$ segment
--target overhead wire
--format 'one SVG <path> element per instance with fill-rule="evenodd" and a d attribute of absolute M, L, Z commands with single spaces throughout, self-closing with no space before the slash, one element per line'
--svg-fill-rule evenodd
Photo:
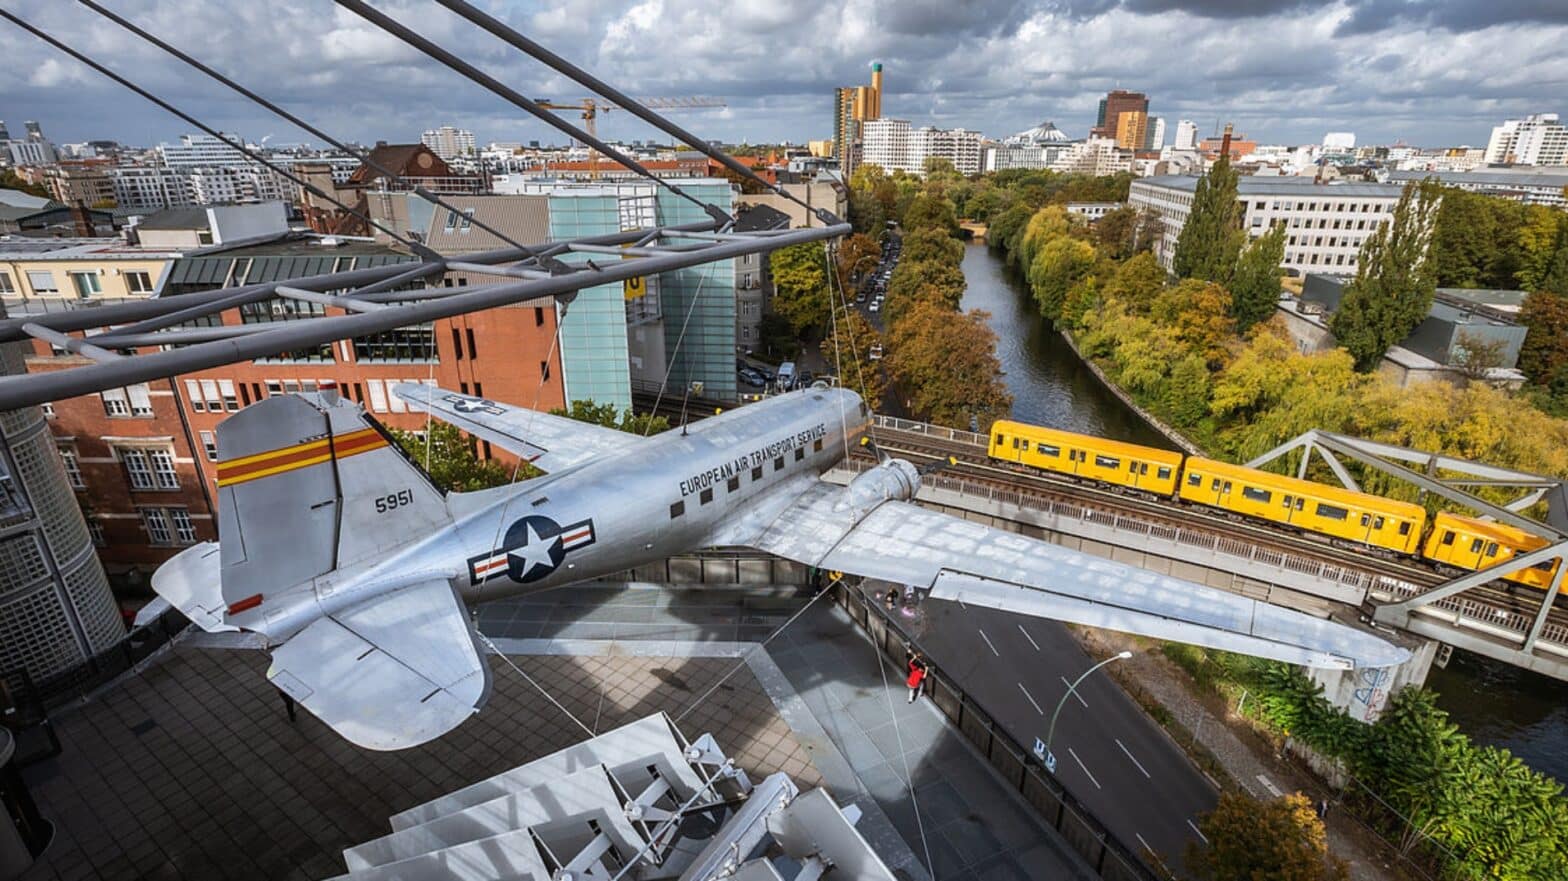
<path fill-rule="evenodd" d="M 274 164 L 247 147 L 243 142 L 230 138 L 85 54 L 7 10 L 0 8 L 0 16 L 70 56 L 207 134 L 221 141 L 256 163 L 291 181 L 309 193 L 333 204 L 407 246 L 424 259 L 440 259 L 437 255 L 422 244 L 385 226 L 374 219 L 330 195 L 296 175 Z"/>
<path fill-rule="evenodd" d="M 618 162 L 628 169 L 703 209 L 720 227 L 732 221 L 728 214 L 652 173 L 644 166 L 614 147 L 560 117 L 422 35 L 361 0 L 333 0 L 339 5 L 364 18 L 381 29 L 546 123 Z"/>
<path fill-rule="evenodd" d="M 76 0 L 82 5 L 195 69 L 336 149 L 351 155 L 364 166 L 393 180 L 402 182 L 404 178 L 395 171 L 374 160 L 370 152 L 358 149 L 336 139 L 324 131 L 239 83 L 93 0 Z M 531 247 L 521 243 L 478 218 L 469 218 L 472 225 L 519 249 L 528 257 L 537 259 L 540 255 Z M 413 187 L 413 192 L 436 205 L 454 213 L 463 211 L 423 187 Z"/>

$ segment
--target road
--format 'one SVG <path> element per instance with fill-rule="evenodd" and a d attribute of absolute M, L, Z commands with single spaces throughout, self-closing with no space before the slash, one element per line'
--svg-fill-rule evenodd
<path fill-rule="evenodd" d="M 1143 846 L 1179 876 L 1186 844 L 1199 838 L 1197 817 L 1215 806 L 1219 792 L 1157 725 L 1102 670 L 1087 679 L 1063 704 L 1050 746 L 1057 759 L 1057 779 L 1117 836 L 1131 847 Z M 1039 738 L 1045 739 L 1053 711 L 1067 693 L 1068 684 L 1095 663 L 1061 623 L 940 601 L 926 600 L 915 617 L 902 619 L 901 626 L 927 651 L 934 664 L 974 698 L 1014 740 L 1028 748 Z"/>

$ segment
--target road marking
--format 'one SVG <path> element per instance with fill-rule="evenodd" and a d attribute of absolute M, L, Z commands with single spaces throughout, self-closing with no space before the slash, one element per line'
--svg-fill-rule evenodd
<path fill-rule="evenodd" d="M 1073 688 L 1071 683 L 1063 677 L 1059 677 L 1060 681 L 1070 689 L 1070 693 L 1082 704 L 1084 708 L 1088 707 L 1086 700 Z"/>
<path fill-rule="evenodd" d="M 1097 789 L 1103 788 L 1094 777 L 1073 750 L 1069 747 L 1067 750 Z"/>
<path fill-rule="evenodd" d="M 1187 819 L 1186 822 L 1200 838 L 1203 842 L 1208 843 L 1208 839 L 1197 826 L 1193 823 L 1191 819 Z"/>
<path fill-rule="evenodd" d="M 1042 717 L 1044 714 L 1040 706 L 1030 694 L 1021 682 L 1017 685 L 1032 705 Z"/>
<path fill-rule="evenodd" d="M 1040 648 L 1027 631 L 1021 624 L 1017 625 L 1017 626 L 1036 651 L 1040 651 Z"/>
<path fill-rule="evenodd" d="M 982 629 L 977 628 L 977 631 L 995 656 L 1000 657 L 999 653 Z"/>
<path fill-rule="evenodd" d="M 1280 797 L 1282 792 L 1268 777 L 1262 774 L 1257 774 L 1256 778 L 1263 787 L 1275 797 Z"/>
<path fill-rule="evenodd" d="M 1124 753 L 1143 774 L 1147 778 L 1152 779 L 1151 775 L 1138 761 L 1118 738 L 1113 738 Z"/>

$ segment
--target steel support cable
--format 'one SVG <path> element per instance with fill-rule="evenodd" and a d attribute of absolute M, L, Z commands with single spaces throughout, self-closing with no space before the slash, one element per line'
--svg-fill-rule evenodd
<path fill-rule="evenodd" d="M 324 141 L 334 148 L 349 154 L 365 166 L 393 180 L 403 181 L 402 176 L 372 159 L 369 152 L 351 147 L 191 56 L 112 11 L 91 0 L 77 0 L 77 2 L 155 46 L 306 132 Z M 538 253 L 477 218 L 471 218 L 471 223 L 521 251 L 528 257 L 538 259 Z M 422 187 L 414 187 L 413 192 L 438 206 L 455 213 L 463 212 Z"/>
<path fill-rule="evenodd" d="M 704 202 L 654 174 L 635 160 L 589 133 L 568 122 L 442 47 L 361 0 L 333 0 L 339 5 L 359 15 L 378 27 L 544 122 L 608 156 L 639 175 L 698 206 L 721 225 L 731 222 L 729 215 L 712 205 Z"/>
<path fill-rule="evenodd" d="M 838 224 L 839 220 L 825 209 L 815 208 L 786 191 L 781 185 L 769 184 L 750 169 L 722 151 L 714 148 L 703 139 L 688 131 L 602 80 L 520 33 L 505 23 L 476 8 L 465 0 L 434 0 L 439 4 L 581 85 L 615 102 L 619 107 L 713 159 L 743 177 L 801 206 L 828 225 Z"/>
<path fill-rule="evenodd" d="M 296 184 L 308 192 L 330 202 L 407 246 L 417 254 L 428 259 L 439 259 L 437 255 L 421 244 L 399 234 L 324 192 L 297 176 L 271 163 L 244 145 L 228 137 L 120 75 L 90 57 L 6 10 L 0 8 L 0 16 L 13 23 L 70 56 L 207 134 L 218 139 L 248 158 Z"/>

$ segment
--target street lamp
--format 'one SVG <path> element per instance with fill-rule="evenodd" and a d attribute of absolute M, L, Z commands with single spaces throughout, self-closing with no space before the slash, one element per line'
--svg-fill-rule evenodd
<path fill-rule="evenodd" d="M 1059 701 L 1052 715 L 1046 738 L 1038 751 L 1043 753 L 1041 759 L 1046 765 L 1048 770 L 1054 773 L 1055 759 L 1050 747 L 1054 733 L 1054 728 L 1058 717 L 1068 697 L 1074 695 L 1077 686 L 1097 670 L 1115 661 L 1129 659 L 1133 656 L 1130 651 L 1123 651 L 1092 666 L 1071 683 Z"/>

